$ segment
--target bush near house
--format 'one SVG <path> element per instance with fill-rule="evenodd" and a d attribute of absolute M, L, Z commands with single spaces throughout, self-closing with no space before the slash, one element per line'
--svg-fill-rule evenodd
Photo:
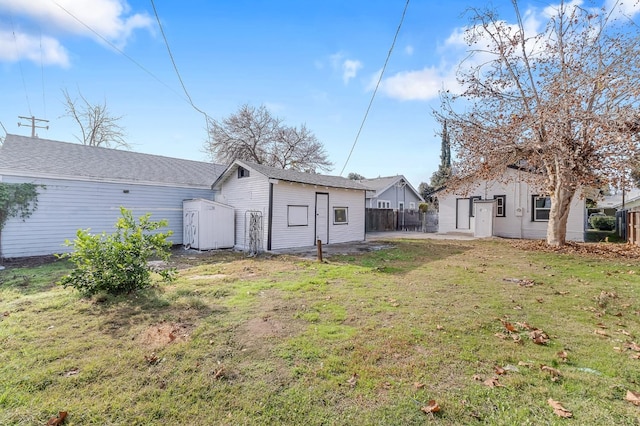
<path fill-rule="evenodd" d="M 606 216 L 594 215 L 589 218 L 590 225 L 594 228 L 603 231 L 610 231 L 615 229 L 615 217 L 611 216 Z"/>
<path fill-rule="evenodd" d="M 121 215 L 116 224 L 116 232 L 109 235 L 104 233 L 97 235 L 90 234 L 88 230 L 78 230 L 76 239 L 72 242 L 67 240 L 64 244 L 75 247 L 73 252 L 58 256 L 69 259 L 76 266 L 72 272 L 61 279 L 60 284 L 66 287 L 71 286 L 87 296 L 100 292 L 115 294 L 129 293 L 149 287 L 151 283 L 151 272 L 158 272 L 165 281 L 173 281 L 176 269 L 155 270 L 147 263 L 152 256 L 163 261 L 169 261 L 171 244 L 167 239 L 173 232 L 152 232 L 168 225 L 167 220 L 151 221 L 150 214 L 143 215 L 136 222 L 131 211 L 121 207 Z"/>

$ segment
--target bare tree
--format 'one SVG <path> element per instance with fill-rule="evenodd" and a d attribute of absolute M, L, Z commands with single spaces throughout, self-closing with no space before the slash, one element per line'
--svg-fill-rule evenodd
<path fill-rule="evenodd" d="M 91 103 L 79 92 L 80 101 L 76 98 L 72 98 L 66 89 L 62 90 L 65 100 L 65 115 L 73 118 L 80 128 L 81 137 L 74 135 L 82 144 L 91 146 L 102 147 L 131 149 L 131 145 L 125 140 L 125 130 L 118 123 L 122 118 L 122 116 L 114 116 L 109 112 L 105 101 L 100 105 Z"/>
<path fill-rule="evenodd" d="M 446 120 L 453 146 L 457 149 L 457 184 L 466 176 L 497 178 L 508 164 L 519 164 L 534 172 L 530 174 L 552 200 L 547 233 L 547 244 L 559 247 L 565 243 L 567 218 L 572 197 L 583 187 L 601 187 L 604 182 L 616 185 L 622 180 L 626 162 L 638 153 L 640 74 L 640 40 L 638 26 L 629 22 L 619 10 L 585 9 L 578 2 L 564 3 L 546 9 L 550 17 L 545 29 L 537 34 L 528 34 L 517 1 L 511 0 L 518 23 L 509 25 L 490 10 L 471 10 L 471 24 L 466 31 L 466 41 L 473 51 L 458 72 L 458 81 L 465 89 L 460 97 L 447 93 L 442 95 L 443 111 L 434 113 L 442 123 Z M 456 108 L 456 101 L 462 101 L 464 108 Z"/>
<path fill-rule="evenodd" d="M 209 118 L 209 130 L 210 139 L 203 147 L 213 161 L 229 163 L 236 159 L 240 159 L 284 169 L 292 169 L 302 171 L 331 170 L 332 164 L 329 160 L 323 146 L 312 132 L 308 130 L 304 124 L 299 127 L 290 127 L 283 124 L 282 120 L 272 115 L 264 105 L 257 108 L 246 104 L 241 106 L 237 112 L 219 121 Z"/>
<path fill-rule="evenodd" d="M 354 172 L 350 172 L 347 176 L 347 179 L 354 180 L 362 180 L 366 179 L 364 176 L 358 173 Z"/>

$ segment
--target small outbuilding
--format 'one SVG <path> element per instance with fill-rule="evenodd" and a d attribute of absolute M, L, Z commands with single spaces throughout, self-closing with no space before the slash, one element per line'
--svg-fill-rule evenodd
<path fill-rule="evenodd" d="M 233 207 L 213 201 L 199 198 L 183 201 L 183 245 L 187 248 L 191 248 L 199 250 L 205 250 L 229 248 L 234 248 L 234 211 Z"/>
<path fill-rule="evenodd" d="M 365 240 L 365 197 L 368 187 L 357 181 L 334 176 L 280 169 L 236 159 L 211 186 L 216 193 L 216 201 L 233 206 L 235 210 L 235 248 L 252 252 L 314 246 L 318 240 L 323 244 L 330 244 Z"/>

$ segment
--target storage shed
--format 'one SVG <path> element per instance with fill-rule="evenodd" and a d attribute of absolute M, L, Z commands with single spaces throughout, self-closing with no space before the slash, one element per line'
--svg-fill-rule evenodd
<path fill-rule="evenodd" d="M 232 206 L 227 205 L 213 201 L 199 198 L 199 199 L 183 200 L 183 245 L 188 248 L 203 250 L 230 248 L 234 247 L 234 210 Z"/>

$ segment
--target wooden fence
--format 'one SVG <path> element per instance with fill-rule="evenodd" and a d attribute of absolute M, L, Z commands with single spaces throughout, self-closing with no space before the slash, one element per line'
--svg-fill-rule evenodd
<path fill-rule="evenodd" d="M 438 227 L 437 220 L 437 212 L 433 211 L 422 213 L 418 211 L 408 210 L 401 211 L 390 209 L 376 209 L 366 208 L 365 225 L 366 232 L 394 231 L 398 230 L 430 232 L 437 232 Z"/>

